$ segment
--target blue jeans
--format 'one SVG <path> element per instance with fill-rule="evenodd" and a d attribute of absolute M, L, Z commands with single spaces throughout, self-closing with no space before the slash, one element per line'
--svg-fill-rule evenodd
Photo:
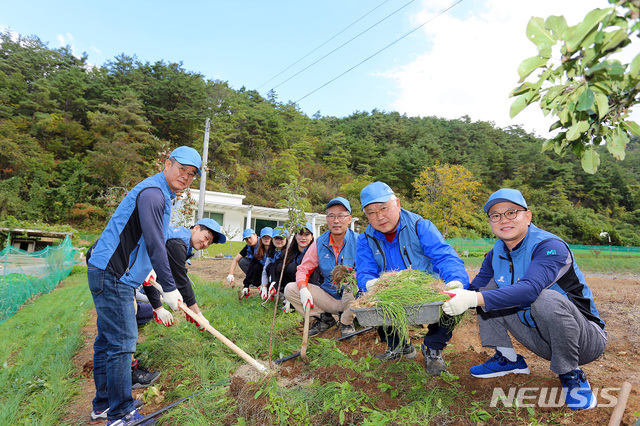
<path fill-rule="evenodd" d="M 96 395 L 93 401 L 93 411 L 102 411 L 109 407 L 108 418 L 111 420 L 120 418 L 134 410 L 132 394 L 131 363 L 138 335 L 134 304 L 135 289 L 118 281 L 113 274 L 93 266 L 89 262 L 87 276 L 97 314 L 97 326 L 98 334 L 94 343 L 93 373 L 96 390 Z"/>

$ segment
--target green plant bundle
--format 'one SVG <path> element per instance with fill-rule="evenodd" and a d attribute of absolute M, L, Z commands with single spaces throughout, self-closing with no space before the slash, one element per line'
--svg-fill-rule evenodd
<path fill-rule="evenodd" d="M 380 308 L 383 312 L 384 316 L 390 319 L 393 326 L 399 337 L 401 342 L 407 342 L 409 338 L 407 315 L 410 311 L 423 304 L 448 300 L 449 296 L 443 293 L 444 289 L 443 283 L 439 280 L 424 272 L 408 269 L 401 271 L 396 271 L 383 273 L 374 286 L 354 303 L 353 308 Z"/>

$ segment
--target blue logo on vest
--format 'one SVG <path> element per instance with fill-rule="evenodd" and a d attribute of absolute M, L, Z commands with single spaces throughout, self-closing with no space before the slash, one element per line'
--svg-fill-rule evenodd
<path fill-rule="evenodd" d="M 549 250 L 548 252 L 547 250 L 547 255 L 554 255 L 558 254 L 556 252 L 556 250 Z"/>

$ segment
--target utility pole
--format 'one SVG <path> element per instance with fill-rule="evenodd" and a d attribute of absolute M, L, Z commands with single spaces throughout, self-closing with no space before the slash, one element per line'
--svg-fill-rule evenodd
<path fill-rule="evenodd" d="M 210 118 L 206 117 L 205 128 L 203 148 L 201 170 L 198 207 L 198 212 L 197 216 L 198 220 L 203 218 L 206 193 L 207 162 L 208 158 L 209 133 L 210 129 Z M 195 254 L 195 258 L 200 259 L 202 258 L 202 250 L 197 250 Z"/>

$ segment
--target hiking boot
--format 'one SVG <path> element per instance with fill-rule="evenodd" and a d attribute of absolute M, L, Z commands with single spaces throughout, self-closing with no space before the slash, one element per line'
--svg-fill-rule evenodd
<path fill-rule="evenodd" d="M 421 349 L 424 359 L 426 370 L 428 374 L 433 375 L 438 375 L 441 373 L 446 371 L 447 367 L 442 355 L 443 350 L 434 350 L 429 348 L 422 344 Z"/>
<path fill-rule="evenodd" d="M 597 399 L 593 394 L 585 373 L 580 369 L 576 369 L 570 372 L 559 376 L 565 393 L 566 406 L 573 410 L 593 409 L 597 404 Z"/>
<path fill-rule="evenodd" d="M 139 365 L 132 369 L 132 389 L 138 389 L 147 387 L 152 384 L 157 380 L 160 375 L 160 372 L 151 372 L 144 367 Z"/>
<path fill-rule="evenodd" d="M 110 420 L 105 424 L 108 426 L 129 426 L 135 423 L 144 418 L 144 415 L 135 410 L 125 416 L 119 419 L 115 420 Z M 137 424 L 140 426 L 148 426 L 153 425 L 157 423 L 157 419 L 148 419 L 150 420 Z"/>
<path fill-rule="evenodd" d="M 326 313 L 322 313 L 320 317 L 314 317 L 314 323 L 310 328 L 308 334 L 309 337 L 317 335 L 327 330 L 336 325 L 336 321 L 331 314 Z"/>
<path fill-rule="evenodd" d="M 401 357 L 404 357 L 408 359 L 413 359 L 417 357 L 417 353 L 414 346 L 411 344 L 407 344 L 402 347 L 402 351 L 397 348 L 393 350 L 389 348 L 383 353 L 374 356 L 374 358 L 383 361 L 397 360 Z"/>
<path fill-rule="evenodd" d="M 92 411 L 90 417 L 92 421 L 104 420 L 108 419 L 107 415 L 109 408 L 104 409 L 106 410 L 98 411 Z M 136 410 L 144 405 L 144 402 L 139 400 L 134 400 L 134 409 Z"/>
<path fill-rule="evenodd" d="M 496 351 L 495 355 L 484 363 L 470 368 L 471 375 L 478 378 L 490 378 L 503 376 L 509 374 L 529 374 L 530 370 L 521 355 L 517 355 L 516 361 L 512 362 L 502 355 L 500 351 Z"/>
<path fill-rule="evenodd" d="M 344 337 L 354 333 L 356 331 L 352 323 L 347 325 L 340 323 L 340 326 L 341 336 Z"/>

